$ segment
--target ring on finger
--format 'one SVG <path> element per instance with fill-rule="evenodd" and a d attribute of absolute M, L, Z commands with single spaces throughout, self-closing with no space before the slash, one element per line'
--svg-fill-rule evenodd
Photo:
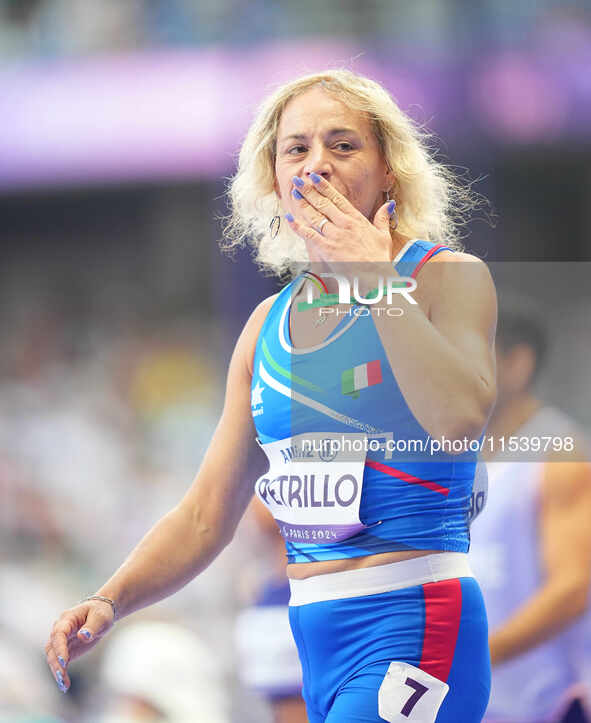
<path fill-rule="evenodd" d="M 323 228 L 326 223 L 328 223 L 328 219 L 324 217 L 316 227 L 317 231 L 322 235 L 324 235 L 322 231 Z"/>

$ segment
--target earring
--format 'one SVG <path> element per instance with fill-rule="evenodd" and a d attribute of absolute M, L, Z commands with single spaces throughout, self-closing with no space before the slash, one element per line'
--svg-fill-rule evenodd
<path fill-rule="evenodd" d="M 275 239 L 279 232 L 280 228 L 281 218 L 279 215 L 275 215 L 271 220 L 269 227 L 271 238 Z"/>
<path fill-rule="evenodd" d="M 399 222 L 398 216 L 396 210 L 396 200 L 390 198 L 389 189 L 386 192 L 386 201 L 392 200 L 394 204 L 394 209 L 391 215 L 390 222 L 390 226 L 392 230 L 396 230 Z"/>

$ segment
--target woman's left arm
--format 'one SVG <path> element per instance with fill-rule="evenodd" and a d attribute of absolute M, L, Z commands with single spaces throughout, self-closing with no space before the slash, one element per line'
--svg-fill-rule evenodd
<path fill-rule="evenodd" d="M 476 439 L 485 427 L 496 398 L 494 341 L 497 311 L 495 288 L 489 270 L 481 260 L 467 254 L 441 252 L 426 264 L 417 276 L 417 292 L 424 283 L 430 299 L 428 317 L 419 304 L 411 304 L 401 295 L 392 302 L 404 312 L 395 318 L 384 314 L 372 316 L 394 375 L 409 407 L 417 419 L 433 438 Z"/>

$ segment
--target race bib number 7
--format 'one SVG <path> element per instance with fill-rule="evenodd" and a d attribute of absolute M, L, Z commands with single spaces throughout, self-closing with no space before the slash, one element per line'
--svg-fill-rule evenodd
<path fill-rule="evenodd" d="M 449 690 L 449 685 L 412 665 L 401 662 L 392 662 L 378 692 L 378 711 L 381 718 L 390 723 L 434 723 L 441 705 Z"/>
<path fill-rule="evenodd" d="M 339 542 L 356 534 L 365 527 L 359 516 L 365 460 L 367 449 L 367 437 L 363 434 L 341 434 L 320 433 L 316 434 L 304 434 L 260 445 L 270 461 L 270 471 L 256 481 L 255 490 L 258 497 L 269 509 L 277 521 L 281 533 L 286 540 L 315 543 L 322 542 Z"/>

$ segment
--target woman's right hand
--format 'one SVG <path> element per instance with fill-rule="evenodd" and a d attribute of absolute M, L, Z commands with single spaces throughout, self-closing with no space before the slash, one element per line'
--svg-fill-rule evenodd
<path fill-rule="evenodd" d="M 70 688 L 70 681 L 67 671 L 68 664 L 94 647 L 98 642 L 114 625 L 113 609 L 108 602 L 97 600 L 89 600 L 81 603 L 63 612 L 53 626 L 47 643 L 45 647 L 46 659 L 60 690 L 65 693 Z"/>
<path fill-rule="evenodd" d="M 176 592 L 210 563 L 229 541 L 253 495 L 253 482 L 268 469 L 268 461 L 256 442 L 256 433 L 251 410 L 251 385 L 256 343 L 267 314 L 277 294 L 260 303 L 250 317 L 236 345 L 229 368 L 223 413 L 195 480 L 180 502 L 150 530 L 107 584 L 106 590 L 133 590 L 127 605 L 130 612 Z M 114 625 L 114 611 L 108 602 L 94 599 L 82 602 L 65 611 L 54 624 L 45 648 L 47 662 L 60 689 L 66 693 L 71 683 L 66 671 L 69 663 L 91 649 Z M 157 575 L 152 572 L 152 565 L 163 558 L 167 560 L 166 576 L 159 565 Z"/>

